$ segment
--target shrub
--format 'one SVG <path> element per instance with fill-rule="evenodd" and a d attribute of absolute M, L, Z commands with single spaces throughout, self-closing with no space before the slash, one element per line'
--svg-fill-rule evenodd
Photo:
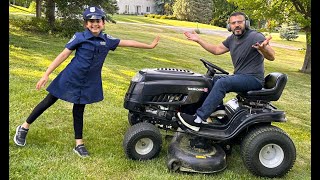
<path fill-rule="evenodd" d="M 201 33 L 199 29 L 198 28 L 194 30 L 197 34 L 200 34 Z"/>
<path fill-rule="evenodd" d="M 293 25 L 287 26 L 288 25 L 284 25 L 279 29 L 280 37 L 281 39 L 285 39 L 289 41 L 298 38 L 298 34 L 299 28 L 297 25 Z"/>
<path fill-rule="evenodd" d="M 72 37 L 72 35 L 76 32 L 83 31 L 84 29 L 83 30 L 82 20 L 70 18 L 62 19 L 57 19 L 55 22 L 54 27 L 50 27 L 46 19 L 44 18 L 39 18 L 33 17 L 29 19 L 19 18 L 10 18 L 10 24 L 14 25 L 22 29 L 22 30 L 35 32 L 40 33 L 52 34 L 57 36 L 64 37 Z"/>
<path fill-rule="evenodd" d="M 226 25 L 226 21 L 220 18 L 215 18 L 211 20 L 210 23 L 211 25 L 221 27 L 226 27 L 227 23 Z"/>
<path fill-rule="evenodd" d="M 16 26 L 21 28 L 22 30 L 29 31 L 37 32 L 46 33 L 51 30 L 50 29 L 50 28 L 46 20 L 47 19 L 41 18 L 31 17 L 30 19 L 22 18 L 10 18 L 10 23 Z"/>
<path fill-rule="evenodd" d="M 154 18 L 155 16 L 155 14 L 148 14 L 147 16 L 151 18 Z"/>
<path fill-rule="evenodd" d="M 162 15 L 155 15 L 156 20 L 157 19 L 160 19 Z"/>
<path fill-rule="evenodd" d="M 54 33 L 55 34 L 62 37 L 72 37 L 75 32 L 80 32 L 84 30 L 83 23 L 83 21 L 78 19 L 70 18 L 64 18 L 66 19 L 57 20 L 55 26 L 56 24 L 56 27 Z"/>

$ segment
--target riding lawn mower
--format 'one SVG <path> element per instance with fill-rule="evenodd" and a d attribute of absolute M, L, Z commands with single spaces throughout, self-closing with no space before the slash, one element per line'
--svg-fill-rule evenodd
<path fill-rule="evenodd" d="M 179 172 L 212 173 L 223 171 L 227 166 L 227 156 L 231 154 L 233 146 L 240 145 L 241 157 L 246 168 L 254 175 L 264 177 L 281 177 L 290 171 L 296 161 L 296 149 L 294 143 L 286 132 L 274 124 L 288 121 L 284 112 L 271 103 L 279 99 L 285 87 L 287 80 L 287 75 L 279 72 L 273 72 L 266 75 L 264 87 L 260 90 L 244 92 L 237 92 L 235 97 L 220 106 L 208 119 L 209 123 L 202 126 L 199 131 L 193 131 L 182 124 L 177 116 L 178 112 L 194 114 L 201 105 L 213 86 L 212 77 L 230 74 L 226 71 L 205 59 L 199 59 L 208 71 L 204 74 L 195 73 L 189 70 L 172 68 L 156 68 L 142 69 L 132 78 L 124 99 L 124 108 L 128 110 L 128 121 L 130 125 L 124 136 L 123 146 L 126 156 L 130 159 L 142 161 L 152 159 L 158 156 L 162 148 L 163 143 L 161 130 L 172 131 L 173 136 L 168 147 L 167 166 L 171 172 Z"/>

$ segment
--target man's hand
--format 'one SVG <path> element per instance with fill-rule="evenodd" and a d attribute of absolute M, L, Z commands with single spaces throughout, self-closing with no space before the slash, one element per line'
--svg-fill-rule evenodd
<path fill-rule="evenodd" d="M 192 33 L 188 32 L 184 32 L 184 34 L 187 38 L 189 40 L 196 41 L 194 42 L 199 42 L 200 38 L 196 32 L 194 30 Z"/>
<path fill-rule="evenodd" d="M 257 49 L 259 53 L 261 53 L 264 57 L 265 58 L 271 61 L 273 61 L 275 58 L 275 53 L 273 49 L 272 49 L 270 45 L 269 47 L 269 41 L 273 38 L 270 36 L 267 38 L 260 44 L 257 42 L 256 44 L 252 45 L 252 47 Z"/>
<path fill-rule="evenodd" d="M 266 37 L 266 41 L 265 39 L 260 45 L 259 42 L 257 42 L 253 45 L 252 46 L 252 47 L 257 49 L 260 50 L 265 49 L 266 46 L 269 45 L 269 41 L 272 39 L 271 34 L 267 39 Z"/>

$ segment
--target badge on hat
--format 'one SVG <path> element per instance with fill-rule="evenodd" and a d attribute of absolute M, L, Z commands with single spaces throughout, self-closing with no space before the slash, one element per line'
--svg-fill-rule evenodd
<path fill-rule="evenodd" d="M 95 12 L 95 10 L 96 12 L 95 7 L 90 7 L 89 11 L 91 12 Z"/>

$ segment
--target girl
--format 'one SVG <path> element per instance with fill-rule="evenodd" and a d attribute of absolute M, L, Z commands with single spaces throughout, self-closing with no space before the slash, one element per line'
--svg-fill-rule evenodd
<path fill-rule="evenodd" d="M 147 44 L 132 40 L 120 40 L 102 32 L 104 30 L 105 22 L 105 13 L 100 9 L 94 6 L 86 9 L 83 13 L 84 24 L 86 28 L 84 32 L 77 32 L 65 46 L 65 48 L 54 60 L 49 66 L 43 76 L 36 85 L 36 89 L 38 90 L 45 86 L 49 78 L 49 76 L 62 62 L 66 60 L 73 51 L 76 50 L 74 58 L 70 62 L 51 83 L 47 88 L 48 94 L 33 110 L 24 123 L 16 128 L 16 133 L 14 137 L 14 142 L 19 146 L 25 146 L 26 142 L 26 136 L 30 125 L 47 109 L 59 99 L 73 103 L 73 121 L 75 137 L 75 146 L 73 150 L 81 157 L 86 157 L 90 155 L 84 145 L 83 138 L 83 116 L 85 105 L 97 102 L 103 100 L 103 95 L 101 75 L 101 70 L 106 57 L 109 51 L 110 50 L 114 51 L 118 46 L 123 47 L 131 47 L 149 49 L 153 49 L 158 44 L 159 36 L 156 37 L 151 44 Z"/>

